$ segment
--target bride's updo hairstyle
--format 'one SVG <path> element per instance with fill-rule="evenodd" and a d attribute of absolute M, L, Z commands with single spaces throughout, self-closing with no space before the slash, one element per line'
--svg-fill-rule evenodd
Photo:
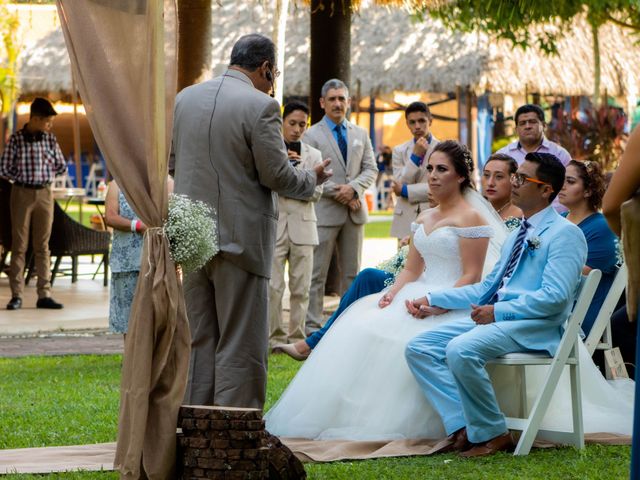
<path fill-rule="evenodd" d="M 435 146 L 432 153 L 437 151 L 446 154 L 453 166 L 457 174 L 465 179 L 460 186 L 460 191 L 463 192 L 468 188 L 475 188 L 471 178 L 474 167 L 472 156 L 470 151 L 465 145 L 453 140 L 447 140 L 439 143 Z"/>

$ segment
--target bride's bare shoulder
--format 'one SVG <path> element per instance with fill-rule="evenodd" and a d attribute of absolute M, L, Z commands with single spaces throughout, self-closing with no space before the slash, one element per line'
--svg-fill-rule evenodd
<path fill-rule="evenodd" d="M 457 222 L 459 227 L 468 227 L 483 226 L 488 224 L 487 220 L 476 210 L 470 206 L 468 206 L 460 211 L 458 215 Z"/>

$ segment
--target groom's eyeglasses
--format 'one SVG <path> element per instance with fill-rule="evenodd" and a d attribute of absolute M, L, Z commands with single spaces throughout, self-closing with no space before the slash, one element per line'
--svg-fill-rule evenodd
<path fill-rule="evenodd" d="M 550 185 L 549 183 L 533 178 L 529 177 L 522 173 L 514 173 L 510 175 L 510 180 L 513 185 L 520 187 L 527 181 L 533 183 L 544 185 Z"/>

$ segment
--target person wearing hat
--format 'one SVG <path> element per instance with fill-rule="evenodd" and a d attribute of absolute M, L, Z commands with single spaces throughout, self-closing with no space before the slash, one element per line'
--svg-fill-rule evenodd
<path fill-rule="evenodd" d="M 8 179 L 13 182 L 10 205 L 12 229 L 12 249 L 10 271 L 9 275 L 12 297 L 6 307 L 8 311 L 21 309 L 24 286 L 24 273 L 26 253 L 31 232 L 31 238 L 37 276 L 37 308 L 60 309 L 64 306 L 50 297 L 50 261 L 49 240 L 53 221 L 54 203 L 51 186 L 55 176 L 62 174 L 66 171 L 66 162 L 55 136 L 50 131 L 53 119 L 57 113 L 49 101 L 43 98 L 35 98 L 30 107 L 30 118 L 23 128 L 12 135 L 0 159 L 0 176 Z"/>

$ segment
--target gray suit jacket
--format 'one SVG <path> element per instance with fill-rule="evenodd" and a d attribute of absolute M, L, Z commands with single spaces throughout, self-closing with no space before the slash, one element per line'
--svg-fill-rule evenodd
<path fill-rule="evenodd" d="M 277 198 L 271 190 L 295 198 L 306 199 L 313 195 L 316 182 L 316 173 L 293 168 L 288 160 L 281 131 L 282 125 L 278 102 L 254 88 L 249 78 L 241 72 L 229 69 L 222 76 L 186 88 L 179 93 L 176 99 L 173 134 L 173 149 L 175 156 L 175 193 L 188 195 L 192 199 L 205 201 L 215 209 L 221 255 L 242 269 L 259 276 L 270 277 L 277 223 Z"/>
<path fill-rule="evenodd" d="M 373 184 L 377 175 L 377 169 L 370 140 L 366 130 L 346 120 L 348 152 L 346 166 L 343 160 L 341 153 L 333 134 L 324 119 L 323 119 L 308 129 L 303 138 L 305 142 L 321 151 L 323 160 L 328 158 L 332 159 L 331 166 L 334 175 L 324 186 L 322 197 L 316 205 L 316 212 L 318 219 L 318 226 L 339 226 L 345 224 L 348 214 L 355 224 L 365 224 L 368 218 L 364 194 L 366 189 Z M 335 184 L 349 184 L 356 192 L 361 201 L 362 205 L 358 211 L 352 213 L 348 207 L 335 200 Z"/>
<path fill-rule="evenodd" d="M 321 196 L 323 188 L 320 184 L 314 191 L 313 196 L 305 200 L 300 200 L 287 197 L 283 195 L 279 195 L 279 212 L 277 232 L 277 238 L 280 239 L 286 227 L 289 240 L 296 245 L 318 245 L 317 220 L 316 214 L 314 206 Z M 301 161 L 296 168 L 305 169 L 311 169 L 322 162 L 321 152 L 305 143 L 301 143 Z"/>
<path fill-rule="evenodd" d="M 428 191 L 427 176 L 427 161 L 438 141 L 433 135 L 422 166 L 416 166 L 410 157 L 413 151 L 414 143 L 413 139 L 406 142 L 394 148 L 392 155 L 393 177 L 396 182 L 407 184 L 408 198 L 397 196 L 391 231 L 391 236 L 402 238 L 410 234 L 410 226 L 420 212 L 429 208 L 427 200 Z"/>

